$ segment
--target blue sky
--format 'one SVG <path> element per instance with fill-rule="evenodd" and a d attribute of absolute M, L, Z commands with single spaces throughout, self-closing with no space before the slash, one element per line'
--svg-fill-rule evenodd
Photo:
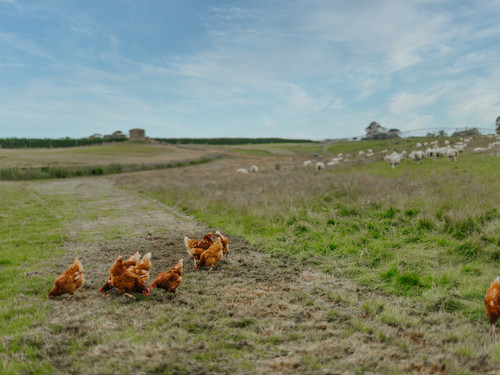
<path fill-rule="evenodd" d="M 424 128 L 459 128 L 468 127 L 493 128 L 500 111 L 500 2 L 488 0 L 333 0 L 329 1 L 309 0 L 264 1 L 156 0 L 128 1 L 106 0 L 0 0 L 0 137 L 85 137 L 95 133 L 105 134 L 140 127 L 151 137 L 272 137 L 317 139 L 351 137 L 365 134 L 365 128 L 372 121 L 378 121 L 382 126 L 407 131 Z"/>

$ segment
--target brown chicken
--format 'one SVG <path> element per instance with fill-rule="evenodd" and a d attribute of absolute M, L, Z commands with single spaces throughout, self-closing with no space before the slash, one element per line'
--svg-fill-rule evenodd
<path fill-rule="evenodd" d="M 111 285 L 119 290 L 119 293 L 128 297 L 135 299 L 136 298 L 127 293 L 128 291 L 142 293 L 145 295 L 149 295 L 150 291 L 145 285 L 138 275 L 131 272 L 126 268 L 123 265 L 122 257 L 120 255 L 110 269 L 111 277 Z"/>
<path fill-rule="evenodd" d="M 484 302 L 485 306 L 485 310 L 489 320 L 491 327 L 491 332 L 496 335 L 495 324 L 500 317 L 500 277 L 497 277 L 491 284 L 489 288 L 487 289 Z"/>
<path fill-rule="evenodd" d="M 54 286 L 47 296 L 47 298 L 52 298 L 68 293 L 71 295 L 79 288 L 84 284 L 84 271 L 81 263 L 76 257 L 74 261 L 66 271 L 56 278 Z"/>
<path fill-rule="evenodd" d="M 222 235 L 220 231 L 216 231 L 216 236 L 221 239 L 221 240 L 223 247 L 223 253 L 227 260 L 229 247 L 228 243 L 228 239 L 226 236 Z"/>
<path fill-rule="evenodd" d="M 217 241 L 212 244 L 206 251 L 201 254 L 200 259 L 195 268 L 197 270 L 204 266 L 210 266 L 210 272 L 214 268 L 216 264 L 220 261 L 223 255 L 223 247 L 222 242 L 220 238 L 218 238 Z"/>
<path fill-rule="evenodd" d="M 140 258 L 140 254 L 141 253 L 137 252 L 136 253 L 130 256 L 126 261 L 122 263 L 124 268 L 128 268 L 130 270 L 134 268 L 139 262 Z M 113 287 L 111 284 L 111 272 L 107 282 L 98 290 L 102 293 L 106 294 L 108 290 L 109 292 Z"/>
<path fill-rule="evenodd" d="M 129 268 L 128 270 L 133 273 L 139 276 L 141 280 L 145 283 L 149 280 L 150 275 L 151 263 L 151 252 L 148 252 L 141 260 L 139 263 L 134 266 Z"/>
<path fill-rule="evenodd" d="M 202 241 L 197 241 L 188 237 L 184 237 L 184 242 L 188 253 L 193 259 L 196 266 L 196 261 L 200 259 L 201 254 L 210 247 L 213 243 L 213 237 L 212 232 L 204 235 Z"/>
<path fill-rule="evenodd" d="M 170 268 L 167 272 L 162 272 L 157 275 L 155 281 L 151 283 L 151 290 L 157 287 L 173 293 L 174 295 L 176 292 L 176 290 L 179 286 L 182 280 L 183 263 L 183 259 L 180 259 L 178 263 L 174 266 Z"/>

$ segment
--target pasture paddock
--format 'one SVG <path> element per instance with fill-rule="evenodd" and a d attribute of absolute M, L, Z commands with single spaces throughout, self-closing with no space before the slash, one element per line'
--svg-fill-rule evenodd
<path fill-rule="evenodd" d="M 244 154 L 198 166 L 101 177 L 36 182 L 2 183 L 2 222 L 12 224 L 2 238 L 1 257 L 3 292 L 0 356 L 4 373 L 39 373 L 110 374 L 119 372 L 168 373 L 349 373 L 494 374 L 500 370 L 500 345 L 489 334 L 482 306 L 484 291 L 496 274 L 499 250 L 498 227 L 499 178 L 490 172 L 499 167 L 496 157 L 466 156 L 455 162 L 425 160 L 419 165 L 406 161 L 393 170 L 384 163 L 359 162 L 319 172 L 302 167 L 302 155 L 259 156 Z M 186 260 L 182 282 L 175 299 L 161 298 L 159 291 L 131 302 L 114 291 L 105 296 L 98 293 L 116 256 L 153 252 L 152 278 L 187 256 L 183 243 L 184 234 L 196 237 L 216 228 L 229 235 L 231 252 L 211 273 L 194 271 Z M 44 299 L 55 278 L 77 255 L 86 270 L 86 285 L 71 298 Z M 235 176 L 236 168 L 259 165 L 259 173 Z M 19 259 L 18 243 L 24 253 L 35 246 L 36 253 Z"/>

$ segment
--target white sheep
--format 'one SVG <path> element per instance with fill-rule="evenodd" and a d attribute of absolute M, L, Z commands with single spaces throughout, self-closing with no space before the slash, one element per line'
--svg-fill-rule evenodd
<path fill-rule="evenodd" d="M 253 165 L 250 167 L 250 172 L 254 173 L 258 172 L 259 168 L 257 167 L 259 166 Z"/>
<path fill-rule="evenodd" d="M 416 145 L 417 148 L 421 148 L 422 146 L 422 145 L 419 141 Z"/>
<path fill-rule="evenodd" d="M 358 156 L 361 156 L 365 154 L 366 153 L 362 150 L 361 149 L 358 153 Z"/>
<path fill-rule="evenodd" d="M 307 166 L 311 165 L 312 161 L 310 160 L 306 160 L 308 161 L 304 161 L 303 165 L 305 166 L 303 167 L 309 167 Z"/>
<path fill-rule="evenodd" d="M 472 150 L 475 152 L 481 152 L 489 150 L 488 148 L 481 147 L 477 147 Z"/>
<path fill-rule="evenodd" d="M 455 162 L 458 157 L 459 153 L 460 152 L 456 149 L 454 148 L 450 148 L 447 150 L 447 154 L 448 160 L 452 160 L 450 159 L 453 158 Z"/>
<path fill-rule="evenodd" d="M 331 159 L 332 160 L 328 162 L 327 161 L 326 166 L 332 166 L 339 165 L 343 160 L 343 158 L 341 157 L 335 157 Z"/>
<path fill-rule="evenodd" d="M 409 154 L 409 158 L 414 161 L 421 162 L 419 161 L 425 158 L 425 154 L 423 151 L 419 150 L 417 151 L 413 151 Z"/>
<path fill-rule="evenodd" d="M 381 151 L 382 154 L 386 154 L 388 151 L 388 149 L 385 149 Z"/>
<path fill-rule="evenodd" d="M 450 144 L 449 140 L 445 140 L 444 143 L 445 145 L 449 145 Z"/>
<path fill-rule="evenodd" d="M 384 158 L 384 160 L 388 162 L 391 166 L 391 168 L 393 168 L 401 162 L 401 155 L 394 152 L 394 153 L 390 155 L 386 155 Z"/>
<path fill-rule="evenodd" d="M 433 151 L 433 157 L 436 158 L 441 157 L 447 154 L 447 149 L 445 150 L 442 148 L 435 148 Z"/>
<path fill-rule="evenodd" d="M 325 164 L 322 162 L 316 162 L 316 170 L 321 171 L 319 170 L 325 169 Z"/>
<path fill-rule="evenodd" d="M 458 150 L 459 153 L 463 153 L 465 149 L 465 145 L 461 144 L 458 144 L 454 145 L 454 147 L 457 151 Z"/>
<path fill-rule="evenodd" d="M 244 168 L 240 168 L 236 170 L 236 173 L 247 174 L 249 174 L 248 170 Z"/>

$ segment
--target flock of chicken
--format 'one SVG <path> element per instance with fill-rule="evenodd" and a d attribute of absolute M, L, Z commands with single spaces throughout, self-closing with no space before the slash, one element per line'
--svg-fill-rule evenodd
<path fill-rule="evenodd" d="M 105 284 L 99 289 L 100 293 L 105 293 L 114 287 L 118 289 L 119 293 L 133 299 L 136 298 L 126 292 L 135 292 L 150 295 L 150 290 L 145 286 L 150 277 L 151 261 L 151 253 L 149 252 L 141 259 L 138 251 L 124 262 L 120 255 L 111 267 L 109 277 Z M 216 231 L 217 239 L 214 243 L 212 233 L 205 234 L 200 242 L 184 236 L 184 241 L 187 252 L 193 258 L 196 271 L 205 266 L 209 266 L 211 271 L 224 255 L 227 257 L 229 246 L 227 237 Z M 81 262 L 76 258 L 70 267 L 55 280 L 55 285 L 46 297 L 51 298 L 68 293 L 72 295 L 84 284 L 84 271 Z M 174 294 L 182 281 L 183 259 L 180 259 L 177 264 L 165 272 L 159 273 L 151 284 L 151 289 L 159 288 Z M 496 277 L 487 290 L 484 301 L 486 313 L 490 323 L 492 333 L 495 333 L 495 325 L 500 317 L 500 277 Z"/>
<path fill-rule="evenodd" d="M 124 261 L 120 255 L 110 268 L 109 278 L 99 291 L 104 294 L 112 288 L 117 288 L 120 294 L 134 299 L 136 298 L 127 292 L 134 292 L 149 295 L 151 291 L 145 286 L 150 277 L 151 261 L 151 252 L 147 253 L 141 260 L 139 251 Z M 195 269 L 199 271 L 200 267 L 209 266 L 211 271 L 224 255 L 227 257 L 229 246 L 227 237 L 216 231 L 217 239 L 214 243 L 212 233 L 205 234 L 200 242 L 184 236 L 184 242 L 188 253 L 193 259 L 195 263 Z M 67 293 L 71 295 L 84 284 L 84 271 L 81 262 L 76 258 L 67 270 L 57 277 L 54 286 L 46 297 L 53 298 Z M 182 281 L 183 259 L 180 259 L 177 264 L 165 272 L 159 273 L 151 284 L 151 289 L 159 288 L 174 294 Z"/>

